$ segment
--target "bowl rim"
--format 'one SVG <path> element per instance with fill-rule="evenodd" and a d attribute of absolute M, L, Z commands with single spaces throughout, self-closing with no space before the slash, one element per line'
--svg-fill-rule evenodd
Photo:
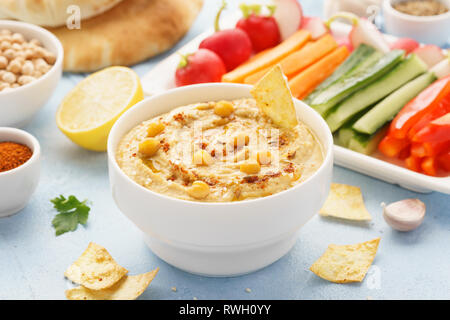
<path fill-rule="evenodd" d="M 288 192 L 292 192 L 311 181 L 326 169 L 327 164 L 331 162 L 333 166 L 333 140 L 332 135 L 324 119 L 313 109 L 305 103 L 293 97 L 295 104 L 299 103 L 304 107 L 310 108 L 314 115 L 318 119 L 320 126 L 324 128 L 326 139 L 329 141 L 319 141 L 323 150 L 324 156 L 323 161 L 318 169 L 309 177 L 304 181 L 290 188 L 265 197 L 261 197 L 242 201 L 226 202 L 206 202 L 180 199 L 155 192 L 142 186 L 126 175 L 117 163 L 116 154 L 116 149 L 112 151 L 112 140 L 117 135 L 116 132 L 125 120 L 128 115 L 132 114 L 135 110 L 143 108 L 151 101 L 162 96 L 168 96 L 175 93 L 187 91 L 194 89 L 201 88 L 207 89 L 213 87 L 220 87 L 225 86 L 239 88 L 245 88 L 249 91 L 253 86 L 249 85 L 232 83 L 204 83 L 174 88 L 144 99 L 123 113 L 114 124 L 108 137 L 107 150 L 108 166 L 112 166 L 120 175 L 144 192 L 146 192 L 164 200 L 168 200 L 188 205 L 195 205 L 207 207 L 220 206 L 235 206 L 254 203 L 264 201 L 271 201 L 273 198 L 282 196 Z M 313 132 L 318 140 L 317 134 L 314 129 Z M 183 105 L 173 106 L 175 108 Z"/>
<path fill-rule="evenodd" d="M 27 144 L 21 143 L 27 146 L 31 149 L 31 147 L 33 148 L 32 155 L 26 162 L 19 166 L 13 169 L 1 172 L 0 173 L 0 179 L 5 176 L 12 175 L 16 174 L 30 166 L 40 158 L 41 149 L 39 141 L 31 134 L 23 130 L 17 128 L 7 127 L 0 127 L 0 142 L 7 142 L 2 140 L 2 134 L 6 132 L 11 133 L 17 136 L 21 136 L 25 137 L 30 140 L 31 146 Z M 12 139 L 7 141 L 18 143 Z"/>
<path fill-rule="evenodd" d="M 39 34 L 44 38 L 46 38 L 52 42 L 56 47 L 56 61 L 52 66 L 49 71 L 36 80 L 22 86 L 5 91 L 4 90 L 0 91 L 0 97 L 4 97 L 9 94 L 13 94 L 22 92 L 27 89 L 38 85 L 43 81 L 50 77 L 59 70 L 62 65 L 64 56 L 64 50 L 62 44 L 59 40 L 54 34 L 47 30 L 39 26 L 24 22 L 11 20 L 0 20 L 0 29 L 4 28 L 9 29 L 14 32 L 14 28 L 18 26 L 24 28 L 28 29 L 35 32 Z"/>
<path fill-rule="evenodd" d="M 417 16 L 404 13 L 401 12 L 395 9 L 392 4 L 393 4 L 393 0 L 384 0 L 383 3 L 383 8 L 385 11 L 389 11 L 390 14 L 396 16 L 396 18 L 400 18 L 404 20 L 408 20 L 412 22 L 440 22 L 443 20 L 450 19 L 450 8 L 447 9 L 449 9 L 446 13 L 432 16 Z M 438 1 L 441 2 L 443 1 Z"/>

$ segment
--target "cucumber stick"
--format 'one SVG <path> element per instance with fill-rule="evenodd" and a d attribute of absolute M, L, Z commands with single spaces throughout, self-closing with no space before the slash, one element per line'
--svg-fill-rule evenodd
<path fill-rule="evenodd" d="M 415 97 L 437 78 L 432 72 L 428 72 L 410 81 L 389 95 L 371 109 L 353 125 L 353 129 L 361 133 L 372 134 L 387 122 L 393 119 L 396 114 L 412 99 Z"/>
<path fill-rule="evenodd" d="M 332 132 L 336 131 L 356 114 L 361 111 L 369 107 L 369 106 L 385 97 L 398 88 L 412 79 L 423 73 L 427 70 L 426 64 L 414 54 L 412 54 L 389 72 L 369 85 L 355 93 L 338 105 L 336 109 L 325 118 Z"/>
<path fill-rule="evenodd" d="M 338 130 L 335 134 L 335 139 L 334 139 L 337 145 L 347 148 L 350 140 L 358 133 L 352 127 L 355 123 L 361 117 L 365 114 L 365 111 L 362 111 L 354 116 L 354 117 Z"/>
<path fill-rule="evenodd" d="M 348 148 L 354 151 L 368 155 L 372 154 L 376 149 L 379 143 L 384 137 L 389 127 L 390 126 L 386 125 L 380 129 L 375 133 L 371 135 L 362 134 L 354 131 L 354 136 L 349 140 L 348 144 Z"/>
<path fill-rule="evenodd" d="M 343 147 L 347 148 L 350 141 L 357 133 L 355 130 L 353 130 L 351 126 L 344 126 L 338 130 L 335 136 L 335 143 L 340 146 Z"/>
<path fill-rule="evenodd" d="M 345 76 L 324 90 L 311 102 L 311 106 L 322 115 L 324 115 L 341 101 L 351 94 L 368 85 L 385 74 L 400 62 L 403 58 L 404 54 L 404 50 L 392 50 L 383 56 L 372 65 L 367 68 L 362 69 L 347 77 Z"/>
<path fill-rule="evenodd" d="M 334 83 L 340 78 L 345 75 L 349 75 L 351 72 L 356 70 L 361 65 L 363 61 L 367 60 L 369 56 L 370 56 L 376 52 L 376 50 L 370 46 L 363 44 L 361 44 L 357 49 L 353 51 L 351 55 L 337 68 L 335 72 L 317 87 L 305 100 L 305 102 L 309 103 L 313 101 L 314 99 L 320 92 Z"/>

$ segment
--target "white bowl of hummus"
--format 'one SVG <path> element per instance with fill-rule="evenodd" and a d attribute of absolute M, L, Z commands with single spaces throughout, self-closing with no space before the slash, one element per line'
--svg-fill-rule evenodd
<path fill-rule="evenodd" d="M 113 197 L 120 210 L 145 234 L 146 243 L 155 254 L 168 263 L 188 272 L 210 276 L 230 276 L 248 273 L 267 266 L 285 255 L 295 243 L 299 230 L 321 207 L 327 196 L 332 175 L 332 136 L 326 123 L 315 111 L 301 101 L 294 99 L 299 124 L 293 129 L 278 128 L 258 108 L 250 93 L 251 86 L 216 83 L 195 85 L 174 89 L 144 100 L 123 114 L 112 128 L 108 141 L 109 174 Z"/>

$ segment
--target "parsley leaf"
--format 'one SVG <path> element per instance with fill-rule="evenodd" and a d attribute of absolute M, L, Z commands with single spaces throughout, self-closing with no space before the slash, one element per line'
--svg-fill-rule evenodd
<path fill-rule="evenodd" d="M 71 195 L 66 199 L 63 195 L 59 195 L 61 196 L 50 200 L 53 204 L 55 209 L 59 212 L 52 221 L 52 224 L 55 229 L 56 236 L 60 235 L 67 232 L 76 230 L 79 223 L 80 224 L 85 225 L 88 219 L 90 208 L 86 204 L 87 200 L 80 202 L 75 196 Z"/>

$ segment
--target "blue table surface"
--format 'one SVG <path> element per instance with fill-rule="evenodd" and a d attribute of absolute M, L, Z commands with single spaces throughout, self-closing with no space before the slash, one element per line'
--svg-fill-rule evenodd
<path fill-rule="evenodd" d="M 146 247 L 141 233 L 116 207 L 109 188 L 106 154 L 87 151 L 70 142 L 57 128 L 55 122 L 55 111 L 64 96 L 84 75 L 65 74 L 52 97 L 30 125 L 24 128 L 38 138 L 42 147 L 43 164 L 40 184 L 27 207 L 14 216 L 0 219 L 0 299 L 65 299 L 64 291 L 72 285 L 63 277 L 63 272 L 83 251 L 90 241 L 103 245 L 119 263 L 129 269 L 131 274 L 143 273 L 160 266 L 160 272 L 140 299 L 263 299 L 450 299 L 450 196 L 438 193 L 420 194 L 335 166 L 333 181 L 361 187 L 367 207 L 374 219 L 368 224 L 349 223 L 316 216 L 302 228 L 296 244 L 288 254 L 272 265 L 249 275 L 231 278 L 210 278 L 188 274 L 169 265 L 158 258 Z M 335 284 L 321 279 L 309 271 L 309 267 L 324 251 L 330 243 L 350 244 L 369 240 L 381 236 L 381 243 L 373 265 L 363 282 L 352 284 Z M 68 195 L 73 194 L 82 199 L 92 200 L 91 212 L 86 228 L 81 226 L 75 231 L 56 237 L 51 222 L 55 213 L 49 200 L 61 194 Z M 427 213 L 423 224 L 413 232 L 403 233 L 392 230 L 382 219 L 381 202 L 389 203 L 406 198 L 419 198 L 427 205 Z M 157 63 L 179 48 L 212 24 L 214 13 L 220 2 L 208 0 L 195 23 L 186 36 L 170 51 L 133 68 L 142 76 Z M 301 0 L 306 15 L 322 15 L 322 2 L 315 0 Z M 237 1 L 231 1 L 231 8 L 235 7 Z M 171 287 L 176 287 L 178 291 L 172 292 Z"/>

